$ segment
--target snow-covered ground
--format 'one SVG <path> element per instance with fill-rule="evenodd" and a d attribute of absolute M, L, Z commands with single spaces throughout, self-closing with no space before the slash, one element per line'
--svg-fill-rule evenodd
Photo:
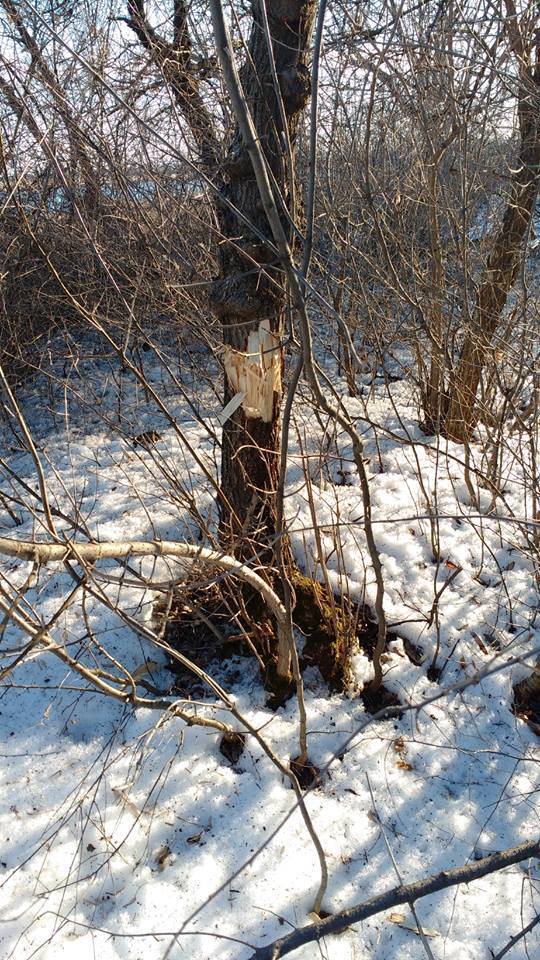
<path fill-rule="evenodd" d="M 331 912 L 362 901 L 399 883 L 411 881 L 538 836 L 538 738 L 511 713 L 512 686 L 529 668 L 513 661 L 540 647 L 533 557 L 516 518 L 529 511 L 520 463 L 509 441 L 504 464 L 504 500 L 479 487 L 476 505 L 464 480 L 463 450 L 422 436 L 407 382 L 378 381 L 366 399 L 346 400 L 365 438 L 377 543 L 384 563 L 387 615 L 394 638 L 384 659 L 385 683 L 407 705 L 433 701 L 394 720 L 370 722 L 359 696 L 330 694 L 314 669 L 305 674 L 310 760 L 323 769 L 322 782 L 305 800 L 326 854 L 330 878 L 323 906 Z M 147 709 L 134 710 L 88 687 L 53 654 L 35 650 L 3 678 L 0 693 L 1 765 L 0 824 L 0 956 L 5 960 L 158 960 L 184 958 L 247 958 L 258 946 L 308 922 L 319 875 L 317 856 L 290 788 L 253 738 L 234 766 L 218 751 L 219 734 Z M 53 380 L 40 375 L 18 397 L 36 443 L 59 532 L 74 536 L 67 518 L 78 518 L 78 539 L 185 539 L 198 544 L 198 526 L 187 508 L 192 494 L 203 523 L 215 524 L 212 481 L 218 467 L 216 369 L 202 356 L 192 368 L 184 357 L 177 370 L 186 398 L 150 351 L 144 358 L 149 384 L 174 417 L 176 429 L 129 370 L 124 370 L 89 339 L 86 359 L 56 365 Z M 441 960 L 489 960 L 539 912 L 539 863 L 525 862 L 489 877 L 422 900 L 415 906 L 426 940 L 422 941 L 409 907 L 401 907 L 292 954 L 300 960 L 401 960 L 431 956 Z M 294 551 L 303 566 L 321 575 L 304 472 L 309 471 L 325 562 L 335 585 L 372 604 L 375 590 L 362 527 L 363 508 L 347 442 L 328 433 L 318 456 L 323 431 L 306 402 L 298 401 L 289 468 L 287 508 Z M 137 585 L 134 570 L 153 580 L 182 575 L 178 564 L 147 559 L 126 570 L 114 560 L 97 564 L 105 579 L 96 581 L 110 605 L 81 589 L 49 631 L 79 661 L 104 668 L 104 650 L 133 672 L 153 661 L 145 678 L 164 691 L 172 683 L 161 653 L 120 620 L 116 606 L 150 627 L 155 592 Z M 19 523 L 0 505 L 0 537 L 47 539 L 35 465 L 23 446 L 15 417 L 5 416 L 0 429 L 0 487 Z M 295 699 L 274 714 L 269 708 L 253 660 L 237 658 L 215 671 L 240 710 L 284 762 L 298 753 L 298 707 Z M 32 577 L 17 604 L 40 624 L 49 624 L 75 586 L 62 563 L 44 567 L 0 557 L 0 586 L 13 595 Z M 0 671 L 14 661 L 28 639 L 11 624 L 1 623 Z M 510 951 L 511 960 L 540 957 L 539 926 Z M 405 651 L 411 642 L 422 649 L 423 663 L 415 666 Z M 426 677 L 438 646 L 439 683 Z M 370 674 L 367 659 L 358 654 L 358 682 Z M 148 443 L 133 440 L 150 429 L 158 434 Z M 231 721 L 216 701 L 215 718 Z"/>

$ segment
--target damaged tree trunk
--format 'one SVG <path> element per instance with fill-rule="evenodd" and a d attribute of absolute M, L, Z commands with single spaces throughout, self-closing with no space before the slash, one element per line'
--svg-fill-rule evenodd
<path fill-rule="evenodd" d="M 233 240 L 220 245 L 220 276 L 214 284 L 212 302 L 223 328 L 225 383 L 225 403 L 236 400 L 238 407 L 227 420 L 223 429 L 221 533 L 227 547 L 272 563 L 275 528 L 274 505 L 279 473 L 280 415 L 283 379 L 286 294 L 285 276 L 277 256 L 272 256 L 272 237 L 247 148 L 237 128 L 225 162 L 226 181 L 221 195 L 247 218 L 255 229 L 249 228 L 221 201 L 218 212 L 222 235 Z M 295 141 L 301 113 L 310 96 L 310 75 L 306 64 L 316 3 L 310 0 L 267 3 L 267 12 L 260 1 L 254 3 L 248 56 L 240 73 L 241 86 L 274 187 L 278 204 L 284 199 L 283 222 L 290 245 L 293 241 L 291 224 L 295 219 Z"/>
<path fill-rule="evenodd" d="M 193 138 L 204 169 L 221 190 L 216 199 L 216 213 L 222 237 L 218 250 L 220 272 L 213 284 L 211 304 L 223 330 L 224 399 L 227 417 L 223 430 L 220 512 L 220 534 L 224 548 L 246 559 L 256 557 L 260 564 L 274 562 L 275 498 L 279 473 L 280 416 L 284 360 L 283 353 L 287 294 L 285 276 L 275 250 L 246 144 L 237 127 L 229 145 L 219 142 L 218 127 L 203 98 L 188 26 L 188 9 L 184 0 L 174 0 L 173 43 L 158 36 L 147 20 L 144 0 L 128 0 L 129 24 L 166 77 Z M 300 117 L 310 97 L 310 72 L 307 65 L 317 0 L 253 0 L 252 22 L 244 63 L 240 72 L 242 90 L 274 185 L 275 195 L 291 244 L 295 217 L 295 143 Z"/>
<path fill-rule="evenodd" d="M 215 123 L 202 95 L 188 28 L 187 4 L 182 0 L 175 0 L 172 44 L 157 35 L 146 19 L 145 0 L 128 0 L 129 25 L 168 81 L 206 173 L 216 187 L 215 208 L 221 236 L 218 248 L 219 275 L 212 284 L 211 305 L 221 325 L 223 338 L 224 398 L 220 507 L 220 539 L 225 552 L 256 567 L 266 581 L 275 581 L 286 608 L 289 643 L 278 635 L 252 593 L 241 607 L 239 618 L 255 628 L 267 685 L 278 698 L 291 692 L 292 666 L 298 690 L 302 688 L 292 635 L 292 608 L 296 600 L 295 622 L 302 622 L 302 611 L 310 610 L 310 633 L 328 679 L 336 688 L 345 684 L 353 632 L 334 615 L 335 598 L 321 599 L 321 585 L 301 576 L 294 564 L 287 540 L 279 539 L 281 526 L 277 513 L 280 460 L 281 408 L 283 389 L 285 322 L 291 278 L 290 256 L 298 230 L 297 222 L 295 146 L 301 115 L 311 95 L 311 73 L 308 67 L 312 30 L 319 0 L 253 0 L 251 26 L 242 67 L 237 75 L 221 7 L 211 4 L 221 68 L 235 72 L 234 89 L 249 123 L 242 123 L 235 108 L 237 121 L 230 140 L 224 143 L 218 139 L 219 123 Z M 261 162 L 269 190 L 261 192 Z M 282 243 L 276 243 L 275 227 L 279 218 Z"/>
<path fill-rule="evenodd" d="M 316 48 L 319 52 L 326 4 L 317 0 L 252 0 L 250 36 L 243 46 L 243 64 L 239 72 L 220 0 L 209 0 L 223 82 L 236 121 L 232 136 L 223 143 L 218 135 L 221 123 L 215 122 L 200 88 L 201 74 L 194 56 L 188 28 L 187 0 L 174 0 L 173 43 L 158 36 L 146 19 L 145 0 L 127 0 L 129 25 L 168 81 L 206 174 L 216 188 L 215 209 L 221 235 L 218 250 L 220 273 L 213 283 L 211 301 L 223 333 L 224 400 L 220 511 L 220 540 L 226 552 L 256 568 L 267 581 L 275 582 L 286 612 L 288 643 L 276 643 L 275 623 L 234 596 L 233 602 L 254 628 L 262 651 L 261 664 L 276 693 L 290 688 L 293 677 L 302 703 L 300 668 L 293 640 L 293 623 L 301 624 L 303 607 L 311 616 L 309 631 L 320 638 L 320 661 L 334 687 L 345 685 L 350 656 L 356 637 L 346 618 L 335 616 L 336 600 L 328 588 L 325 603 L 319 584 L 300 575 L 283 532 L 281 489 L 284 468 L 280 463 L 281 406 L 283 389 L 285 321 L 289 295 L 298 317 L 302 343 L 302 364 L 319 405 L 340 424 L 351 438 L 364 501 L 366 535 L 377 582 L 377 641 L 373 655 L 377 687 L 383 681 L 380 660 L 386 638 L 382 568 L 371 526 L 370 496 L 361 440 L 350 418 L 325 399 L 313 365 L 310 330 L 301 284 L 290 259 L 299 232 L 296 193 L 295 145 L 302 113 L 311 96 L 311 38 L 317 8 L 319 12 Z"/>

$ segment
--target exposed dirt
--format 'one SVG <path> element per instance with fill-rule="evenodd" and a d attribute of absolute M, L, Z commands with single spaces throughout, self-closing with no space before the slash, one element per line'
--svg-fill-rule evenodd
<path fill-rule="evenodd" d="M 247 645 L 235 620 L 226 592 L 221 584 L 188 583 L 173 599 L 169 610 L 162 600 L 155 605 L 153 613 L 154 628 L 163 630 L 163 639 L 172 648 L 205 671 L 212 661 L 229 659 L 247 651 Z M 189 697 L 198 697 L 208 693 L 208 687 L 191 670 L 172 654 L 168 658 L 168 667 L 175 676 L 173 690 Z"/>
<path fill-rule="evenodd" d="M 237 585 L 221 579 L 219 583 L 195 581 L 175 597 L 168 610 L 162 601 L 153 609 L 156 628 L 162 627 L 164 640 L 175 650 L 205 671 L 217 658 L 223 663 L 245 656 L 256 656 L 267 688 L 270 694 L 268 705 L 275 709 L 284 703 L 294 692 L 294 685 L 276 675 L 277 643 L 273 622 L 257 596 L 251 597 L 239 594 Z M 351 687 L 351 655 L 360 648 L 372 660 L 377 637 L 377 625 L 368 606 L 330 595 L 323 585 L 294 570 L 291 579 L 294 595 L 293 623 L 305 639 L 301 659 L 301 667 L 316 666 L 332 691 L 341 692 Z M 208 690 L 204 682 L 176 657 L 171 654 L 168 665 L 175 676 L 174 689 L 187 697 L 201 696 Z M 394 706 L 399 701 L 382 688 L 382 692 L 363 693 L 369 703 L 374 702 L 374 712 L 387 704 Z"/>
<path fill-rule="evenodd" d="M 237 763 L 244 751 L 246 740 L 246 735 L 237 732 L 224 733 L 219 745 L 220 753 L 233 765 Z"/>
<path fill-rule="evenodd" d="M 391 708 L 400 707 L 401 703 L 396 695 L 390 691 L 383 685 L 375 690 L 371 684 L 367 684 L 364 688 L 360 696 L 366 710 L 371 716 L 386 708 Z M 383 713 L 382 720 L 388 716 L 398 720 L 402 715 L 401 711 L 391 714 Z"/>
<path fill-rule="evenodd" d="M 540 684 L 536 690 L 536 684 L 531 683 L 532 679 L 538 682 L 538 677 L 533 674 L 533 678 L 528 677 L 513 686 L 513 697 L 512 710 L 517 717 L 525 722 L 536 735 L 540 737 Z"/>
<path fill-rule="evenodd" d="M 320 770 L 308 760 L 303 761 L 298 757 L 290 760 L 290 769 L 295 775 L 302 790 L 306 790 L 312 787 L 319 785 L 320 781 Z"/>

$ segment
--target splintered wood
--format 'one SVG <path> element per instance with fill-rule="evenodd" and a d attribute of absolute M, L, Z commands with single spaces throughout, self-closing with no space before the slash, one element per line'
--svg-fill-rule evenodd
<path fill-rule="evenodd" d="M 229 383 L 234 393 L 243 394 L 242 404 L 246 417 L 259 418 L 266 422 L 271 422 L 273 416 L 275 395 L 281 396 L 281 353 L 279 336 L 270 330 L 268 320 L 263 320 L 256 331 L 249 333 L 246 352 L 237 351 L 229 346 L 225 346 L 224 364 Z"/>

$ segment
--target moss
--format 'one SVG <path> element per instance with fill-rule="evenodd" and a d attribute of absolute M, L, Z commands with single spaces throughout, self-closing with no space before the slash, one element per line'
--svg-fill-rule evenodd
<path fill-rule="evenodd" d="M 332 689 L 342 691 L 349 685 L 351 680 L 350 661 L 356 639 L 351 619 L 333 596 L 329 597 L 328 592 L 323 585 L 303 575 L 298 571 L 294 571 L 292 580 L 296 601 L 293 613 L 293 622 L 306 638 L 302 658 L 304 666 L 309 664 L 318 667 L 323 678 L 328 682 Z"/>
<path fill-rule="evenodd" d="M 225 659 L 235 653 L 249 654 L 255 651 L 260 660 L 266 690 L 271 694 L 270 705 L 275 708 L 283 704 L 294 692 L 293 681 L 277 676 L 277 641 L 273 624 L 258 593 L 242 591 L 243 616 L 238 614 L 239 601 L 238 584 L 232 590 L 226 582 L 202 587 L 195 581 L 192 586 L 188 585 L 179 593 L 170 610 L 161 604 L 154 609 L 156 628 L 162 626 L 163 617 L 167 617 L 164 636 L 167 642 L 204 669 L 217 657 Z M 359 644 L 370 655 L 376 636 L 376 626 L 371 619 L 369 607 L 329 595 L 324 585 L 306 576 L 294 566 L 290 573 L 295 599 L 292 621 L 305 638 L 301 666 L 315 665 L 332 690 L 343 691 L 351 685 L 351 656 Z M 171 659 L 171 668 L 177 674 L 176 687 L 192 694 L 202 693 L 201 684 L 188 669 Z M 241 620 L 250 639 L 250 644 L 242 639 Z M 232 630 L 233 612 L 236 611 L 236 625 Z"/>
<path fill-rule="evenodd" d="M 357 641 L 354 616 L 351 616 L 352 604 L 347 611 L 342 600 L 329 595 L 324 585 L 303 574 L 293 565 L 288 574 L 294 591 L 293 623 L 306 638 L 302 658 L 302 667 L 312 665 L 318 667 L 322 676 L 333 690 L 343 691 L 351 684 L 350 658 Z M 270 639 L 272 632 L 267 611 L 259 594 L 252 593 L 243 597 L 246 609 L 261 636 L 255 643 L 266 665 L 265 678 L 265 687 L 272 695 L 270 705 L 277 708 L 294 693 L 294 685 L 278 676 L 275 669 L 277 644 Z M 277 583 L 273 585 L 279 594 L 281 588 Z"/>

